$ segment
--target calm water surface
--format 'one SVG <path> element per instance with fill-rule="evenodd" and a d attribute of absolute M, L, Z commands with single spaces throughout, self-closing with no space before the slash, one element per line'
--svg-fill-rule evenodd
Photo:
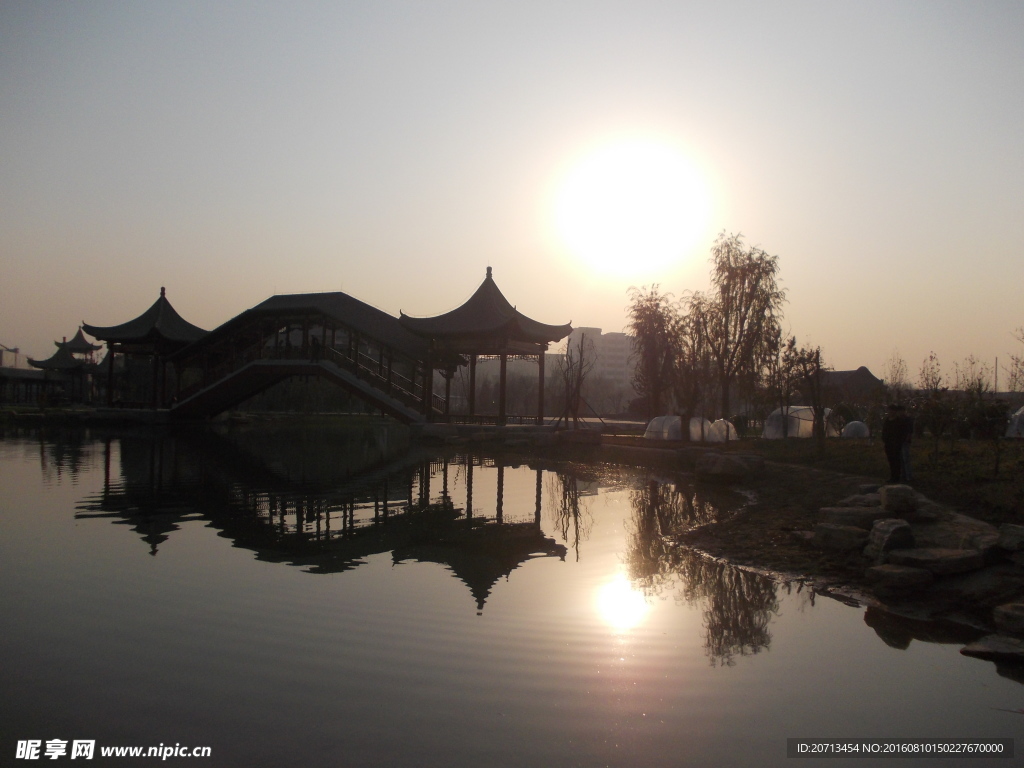
<path fill-rule="evenodd" d="M 18 739 L 91 739 L 99 745 L 199 745 L 212 747 L 212 758 L 185 762 L 214 766 L 740 766 L 787 765 L 786 737 L 1019 737 L 1024 716 L 998 710 L 1024 708 L 1024 689 L 988 663 L 959 655 L 965 637 L 938 627 L 903 623 L 820 596 L 798 583 L 780 582 L 710 561 L 671 544 L 672 534 L 734 512 L 748 499 L 740 490 L 709 492 L 687 479 L 620 467 L 546 463 L 506 455 L 395 453 L 394 436 L 366 430 L 337 433 L 279 428 L 219 435 L 8 431 L 0 440 L 0 560 L 2 564 L 2 764 L 32 764 L 14 759 Z M 155 762 L 125 757 L 120 765 Z"/>

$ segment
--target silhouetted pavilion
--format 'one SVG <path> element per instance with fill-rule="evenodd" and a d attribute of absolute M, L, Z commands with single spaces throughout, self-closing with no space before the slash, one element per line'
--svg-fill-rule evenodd
<path fill-rule="evenodd" d="M 84 330 L 92 336 L 106 342 L 108 347 L 107 363 L 108 367 L 107 399 L 108 405 L 113 405 L 114 387 L 114 354 L 151 358 L 152 364 L 151 404 L 155 408 L 159 402 L 166 400 L 163 391 L 166 387 L 166 357 L 206 335 L 206 331 L 184 320 L 175 310 L 165 296 L 165 288 L 161 286 L 159 299 L 140 316 L 123 324 L 105 327 L 83 324 Z"/>
<path fill-rule="evenodd" d="M 74 338 L 69 342 L 66 335 L 63 341 L 57 341 L 53 342 L 58 348 L 63 347 L 73 355 L 82 355 L 86 362 L 92 362 L 92 354 L 98 350 L 103 348 L 103 344 L 94 344 L 89 341 L 82 332 L 82 328 L 80 325 Z"/>
<path fill-rule="evenodd" d="M 537 424 L 543 423 L 544 399 L 544 355 L 550 343 L 559 341 L 571 332 L 571 324 L 559 325 L 544 324 L 522 314 L 506 299 L 493 280 L 491 267 L 487 267 L 486 277 L 474 294 L 462 305 L 446 313 L 432 317 L 415 318 L 400 313 L 399 322 L 412 333 L 429 341 L 431 360 L 438 361 L 458 356 L 469 358 L 470 375 L 469 416 L 475 416 L 476 364 L 479 356 L 497 356 L 500 362 L 498 425 L 506 423 L 506 395 L 507 361 L 510 356 L 524 358 L 537 357 L 539 374 Z M 446 390 L 450 390 L 453 369 L 445 370 Z"/>

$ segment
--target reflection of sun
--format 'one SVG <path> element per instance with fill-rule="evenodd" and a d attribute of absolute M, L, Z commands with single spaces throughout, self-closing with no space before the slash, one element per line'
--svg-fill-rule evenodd
<path fill-rule="evenodd" d="M 649 611 L 649 606 L 642 593 L 634 590 L 625 575 L 620 573 L 611 581 L 603 585 L 597 590 L 595 602 L 601 618 L 615 630 L 625 630 L 633 628 L 641 623 Z"/>
<path fill-rule="evenodd" d="M 565 246 L 590 269 L 607 274 L 623 274 L 665 266 L 678 259 L 697 242 L 708 225 L 711 208 L 709 192 L 700 172 L 684 153 L 668 142 L 651 140 L 623 140 L 605 145 L 582 158 L 563 179 L 555 200 L 554 215 L 556 229 Z"/>

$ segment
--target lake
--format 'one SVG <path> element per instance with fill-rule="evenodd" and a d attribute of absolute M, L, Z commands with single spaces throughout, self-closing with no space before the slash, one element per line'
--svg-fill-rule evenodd
<path fill-rule="evenodd" d="M 15 758 L 19 741 L 95 741 L 95 764 L 103 764 L 101 746 L 210 747 L 210 757 L 185 761 L 212 766 L 788 766 L 787 738 L 1017 738 L 1023 722 L 1024 689 L 990 664 L 958 653 L 971 637 L 947 627 L 900 620 L 817 594 L 806 585 L 731 567 L 674 544 L 672 535 L 737 511 L 751 498 L 743 489 L 702 488 L 689 476 L 610 465 L 588 465 L 515 455 L 410 448 L 397 430 L 370 428 L 339 430 L 259 425 L 240 429 L 174 431 L 4 428 L 0 436 L 0 538 L 2 635 L 2 764 L 32 764 Z M 146 759 L 110 758 L 111 765 L 146 764 Z M 953 758 L 940 765 L 978 765 L 978 759 Z"/>

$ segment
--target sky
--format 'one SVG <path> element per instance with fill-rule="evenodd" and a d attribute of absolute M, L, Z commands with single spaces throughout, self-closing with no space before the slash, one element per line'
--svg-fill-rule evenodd
<path fill-rule="evenodd" d="M 895 351 L 914 375 L 931 350 L 947 370 L 970 354 L 990 364 L 1024 352 L 1012 333 L 1024 324 L 1024 4 L 1017 2 L 606 2 L 602 0 L 491 2 L 65 2 L 4 0 L 0 5 L 0 343 L 43 359 L 81 324 L 114 325 L 136 317 L 158 298 L 161 285 L 182 317 L 209 330 L 274 294 L 341 290 L 393 314 L 435 315 L 461 304 L 483 280 L 487 266 L 510 302 L 539 321 L 624 330 L 629 288 L 656 285 L 677 296 L 709 287 L 709 250 L 719 232 L 736 233 L 778 258 L 787 296 L 784 327 L 802 343 L 820 345 L 827 363 L 840 370 L 866 365 L 880 377 Z M 697 192 L 675 204 L 668 232 L 687 227 L 688 238 L 652 244 L 643 234 L 660 223 L 640 216 L 615 237 L 621 253 L 601 261 L 572 244 L 558 208 L 566 189 L 608 189 L 653 210 L 670 189 L 657 175 L 628 177 L 599 163 L 583 185 L 568 182 L 588 159 L 629 146 L 659 147 L 682 159 Z M 599 214 L 570 225 L 606 239 Z"/>

